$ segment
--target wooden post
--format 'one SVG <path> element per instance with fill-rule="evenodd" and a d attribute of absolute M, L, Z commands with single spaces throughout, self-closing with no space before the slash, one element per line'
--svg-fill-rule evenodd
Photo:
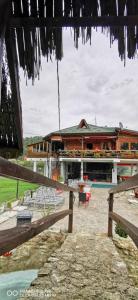
<path fill-rule="evenodd" d="M 111 217 L 110 216 L 110 212 L 113 212 L 113 203 L 114 199 L 113 198 L 114 194 L 112 192 L 109 197 L 109 201 L 108 199 L 109 203 L 109 207 L 108 216 L 108 237 L 112 237 L 112 229 L 113 221 Z"/>
<path fill-rule="evenodd" d="M 16 200 L 20 199 L 19 198 L 19 180 L 17 179 L 16 194 Z"/>
<path fill-rule="evenodd" d="M 68 230 L 68 233 L 72 233 L 73 231 L 73 193 L 71 190 L 69 193 L 69 209 L 72 210 L 72 213 L 70 214 L 69 215 Z"/>

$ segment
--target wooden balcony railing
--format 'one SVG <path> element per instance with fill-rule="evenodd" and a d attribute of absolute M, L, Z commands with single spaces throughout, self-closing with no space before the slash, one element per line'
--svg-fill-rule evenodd
<path fill-rule="evenodd" d="M 28 150 L 26 156 L 29 158 L 47 158 L 51 156 L 51 153 L 50 152 L 40 151 L 40 152 Z M 55 159 L 58 155 L 54 152 L 52 152 L 52 157 L 55 157 Z"/>
<path fill-rule="evenodd" d="M 113 236 L 113 221 L 121 225 L 121 226 L 124 230 L 132 239 L 138 248 L 138 227 L 137 227 L 124 218 L 114 212 L 113 211 L 114 194 L 119 193 L 125 191 L 134 189 L 138 187 L 138 174 L 135 175 L 126 181 L 122 183 L 111 189 L 110 188 L 108 202 L 109 202 L 108 221 L 108 236 L 111 237 Z"/>
<path fill-rule="evenodd" d="M 132 159 L 138 159 L 138 151 L 132 150 L 128 151 L 130 150 L 61 150 L 56 152 L 58 153 L 52 152 L 53 153 L 46 152 L 40 151 L 42 152 L 35 152 L 28 150 L 27 153 L 27 157 L 30 158 L 47 158 L 51 156 L 57 158 L 57 157 L 76 158 L 113 158 Z"/>
<path fill-rule="evenodd" d="M 45 217 L 38 220 L 30 224 L 25 226 L 25 225 L 6 230 L 0 231 L 0 255 L 3 255 L 5 252 L 10 251 L 25 242 L 32 238 L 44 230 L 48 228 L 60 220 L 68 215 L 69 216 L 68 227 L 68 232 L 72 234 L 73 228 L 73 197 L 74 199 L 73 193 L 79 191 L 72 187 L 65 185 L 41 175 L 28 169 L 12 163 L 0 157 L 0 176 L 16 179 L 49 187 L 56 188 L 69 192 L 69 209 L 58 212 Z"/>
<path fill-rule="evenodd" d="M 138 151 L 132 150 L 128 151 L 128 150 L 92 150 L 62 150 L 58 152 L 58 156 L 60 157 L 75 158 L 115 158 L 138 159 Z"/>
<path fill-rule="evenodd" d="M 28 150 L 26 156 L 29 158 L 44 158 L 48 157 L 48 152 L 42 151 L 40 152 Z"/>

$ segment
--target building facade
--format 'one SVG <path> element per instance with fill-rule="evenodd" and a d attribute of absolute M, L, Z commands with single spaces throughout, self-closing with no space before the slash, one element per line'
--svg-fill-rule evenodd
<path fill-rule="evenodd" d="M 93 181 L 100 181 L 111 182 L 116 184 L 119 179 L 125 179 L 137 173 L 138 159 L 138 132 L 120 127 L 101 127 L 89 124 L 83 118 L 78 125 L 58 131 L 53 132 L 44 137 L 43 141 L 32 145 L 28 145 L 27 159 L 34 161 L 34 172 L 37 168 L 37 161 L 44 161 L 44 175 L 54 179 L 66 182 L 70 179 L 87 179 Z"/>

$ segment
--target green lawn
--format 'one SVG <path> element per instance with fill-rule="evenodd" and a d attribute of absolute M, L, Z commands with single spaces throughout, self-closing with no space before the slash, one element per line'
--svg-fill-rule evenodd
<path fill-rule="evenodd" d="M 11 202 L 16 200 L 17 181 L 17 180 L 8 179 L 6 178 L 0 177 L 0 204 L 4 202 Z M 32 184 L 25 182 L 19 181 L 19 198 L 22 198 L 24 194 L 25 191 L 30 190 L 35 190 L 38 186 L 39 185 Z"/>

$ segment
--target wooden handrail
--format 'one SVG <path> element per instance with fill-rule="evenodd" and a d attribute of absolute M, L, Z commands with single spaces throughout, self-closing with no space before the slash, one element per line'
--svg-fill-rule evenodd
<path fill-rule="evenodd" d="M 109 194 L 114 194 L 119 193 L 125 191 L 134 189 L 138 187 L 138 174 L 135 175 L 123 182 L 114 187 L 109 190 Z"/>
<path fill-rule="evenodd" d="M 138 227 L 135 226 L 124 218 L 117 214 L 113 212 L 113 206 L 114 198 L 114 194 L 117 193 L 124 191 L 129 190 L 138 186 L 138 174 L 137 174 L 130 179 L 122 183 L 116 187 L 111 189 L 110 188 L 108 202 L 109 202 L 108 219 L 108 237 L 112 237 L 113 233 L 113 221 L 117 222 L 116 223 L 121 225 L 121 226 L 124 230 L 132 239 L 138 248 Z"/>
<path fill-rule="evenodd" d="M 72 210 L 63 210 L 65 211 L 58 212 L 42 218 L 37 221 L 36 221 L 31 224 L 25 226 L 25 225 L 17 227 L 12 228 L 7 230 L 0 231 L 0 255 L 2 255 L 7 252 L 10 251 L 20 245 L 32 238 L 46 229 L 47 229 L 58 221 L 62 219 L 68 215 L 72 214 Z"/>
<path fill-rule="evenodd" d="M 116 222 L 116 223 L 121 225 L 121 226 L 125 231 L 132 239 L 138 248 L 138 227 L 135 226 L 124 218 L 117 214 L 112 212 L 110 212 L 109 215 L 110 218 Z"/>
<path fill-rule="evenodd" d="M 49 216 L 40 219 L 36 221 L 29 225 L 25 225 L 1 231 L 0 232 L 0 256 L 7 252 L 10 251 L 25 242 L 32 238 L 38 234 L 51 226 L 69 214 L 68 232 L 72 233 L 73 227 L 73 192 L 77 192 L 78 190 L 74 188 L 65 185 L 34 172 L 28 169 L 12 163 L 0 157 L 0 175 L 5 177 L 9 177 L 15 179 L 15 178 L 20 180 L 42 185 L 54 188 L 59 188 L 65 191 L 69 191 L 69 209 L 55 213 Z"/>
<path fill-rule="evenodd" d="M 9 177 L 15 179 L 17 179 L 28 182 L 45 186 L 54 188 L 58 188 L 64 191 L 68 191 L 68 192 L 72 191 L 73 192 L 77 192 L 78 190 L 72 187 L 70 187 L 64 184 L 62 184 L 57 181 L 56 181 L 44 176 L 30 170 L 26 168 L 13 163 L 1 157 L 0 158 L 0 175 L 4 177 Z"/>

